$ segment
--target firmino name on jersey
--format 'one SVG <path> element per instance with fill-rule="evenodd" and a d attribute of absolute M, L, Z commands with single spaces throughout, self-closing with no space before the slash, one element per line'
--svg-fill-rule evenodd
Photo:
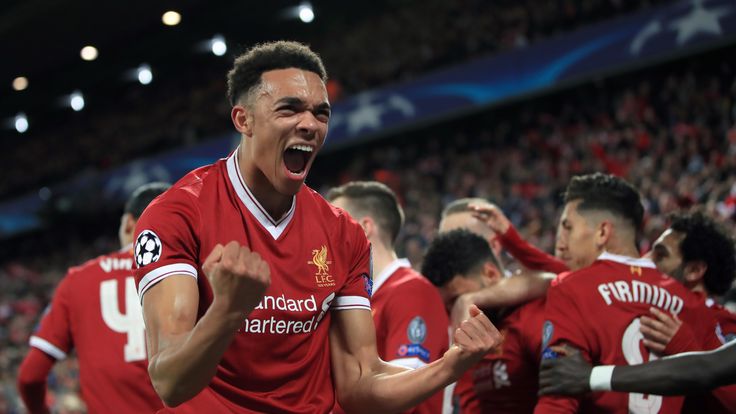
<path fill-rule="evenodd" d="M 607 305 L 611 305 L 614 299 L 620 302 L 636 302 L 645 303 L 662 309 L 667 310 L 676 315 L 680 313 L 683 307 L 684 303 L 683 299 L 661 287 L 636 280 L 628 281 L 619 280 L 598 285 L 598 291 Z"/>
<path fill-rule="evenodd" d="M 318 308 L 314 294 L 305 299 L 298 299 L 286 298 L 283 294 L 279 296 L 265 296 L 254 310 L 277 310 L 287 312 L 310 312 L 314 315 L 308 320 L 286 319 L 286 320 L 272 316 L 265 318 L 246 318 L 239 332 L 248 333 L 285 335 L 307 333 L 314 331 L 329 309 L 331 304 L 335 297 L 335 293 L 333 292 L 325 298 L 320 307 Z"/>

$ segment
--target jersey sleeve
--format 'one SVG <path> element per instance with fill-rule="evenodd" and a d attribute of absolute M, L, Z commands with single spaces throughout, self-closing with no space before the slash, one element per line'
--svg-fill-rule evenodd
<path fill-rule="evenodd" d="M 381 322 L 386 333 L 386 340 L 384 344 L 378 344 L 383 348 L 380 353 L 389 362 L 411 368 L 417 368 L 429 363 L 441 357 L 448 348 L 449 342 L 449 335 L 448 330 L 449 322 L 442 302 L 434 287 L 417 281 L 396 286 L 391 292 L 391 301 L 386 304 L 386 312 L 387 318 Z"/>
<path fill-rule="evenodd" d="M 65 359 L 68 353 L 73 346 L 71 330 L 70 307 L 72 303 L 71 295 L 72 291 L 70 284 L 71 278 L 69 273 L 62 279 L 55 292 L 51 303 L 45 310 L 37 330 L 30 338 L 29 345 L 42 351 L 57 360 Z"/>
<path fill-rule="evenodd" d="M 357 223 L 350 222 L 351 225 L 346 226 L 343 234 L 346 239 L 345 244 L 344 257 L 349 263 L 348 267 L 347 280 L 343 286 L 338 292 L 332 306 L 332 310 L 340 310 L 361 309 L 370 310 L 370 297 L 372 290 L 372 269 L 371 248 L 369 243 L 362 230 Z"/>
<path fill-rule="evenodd" d="M 137 222 L 135 234 L 134 257 L 137 269 L 135 275 L 139 296 L 142 302 L 143 295 L 153 286 L 167 277 L 174 275 L 187 275 L 196 279 L 198 275 L 197 265 L 199 245 L 197 236 L 200 225 L 199 214 L 193 199 L 183 190 L 171 190 L 155 201 L 146 209 Z"/>
<path fill-rule="evenodd" d="M 572 282 L 564 280 L 568 275 L 562 275 L 557 277 L 548 291 L 545 306 L 546 319 L 542 327 L 542 359 L 556 358 L 557 354 L 549 347 L 556 345 L 567 344 L 580 350 L 585 360 L 590 360 L 590 352 L 591 346 L 585 334 L 586 330 L 579 324 L 586 319 L 580 309 L 571 289 Z M 539 398 L 534 414 L 562 413 L 572 413 L 576 412 L 580 402 L 578 398 L 566 396 L 548 395 Z"/>
<path fill-rule="evenodd" d="M 499 235 L 498 239 L 503 247 L 517 260 L 524 266 L 532 270 L 539 270 L 554 273 L 561 273 L 569 270 L 565 263 L 553 256 L 539 249 L 523 239 L 514 226 L 510 226 L 503 235 Z"/>

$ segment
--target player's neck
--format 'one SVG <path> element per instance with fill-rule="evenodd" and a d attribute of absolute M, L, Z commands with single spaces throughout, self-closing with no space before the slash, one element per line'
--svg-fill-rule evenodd
<path fill-rule="evenodd" d="M 378 242 L 372 242 L 372 250 L 373 268 L 374 276 L 381 274 L 386 267 L 394 261 L 397 260 L 398 256 L 393 249 L 389 248 Z"/>
<path fill-rule="evenodd" d="M 293 195 L 285 195 L 276 190 L 270 181 L 256 168 L 246 168 L 245 163 L 241 163 L 240 166 L 242 176 L 245 184 L 258 202 L 262 206 L 272 219 L 277 220 L 281 219 L 288 211 L 291 207 L 293 202 Z"/>
<path fill-rule="evenodd" d="M 608 253 L 627 257 L 638 258 L 641 256 L 637 248 L 635 243 L 631 242 L 618 242 L 618 240 L 611 240 L 604 246 L 603 251 Z"/>

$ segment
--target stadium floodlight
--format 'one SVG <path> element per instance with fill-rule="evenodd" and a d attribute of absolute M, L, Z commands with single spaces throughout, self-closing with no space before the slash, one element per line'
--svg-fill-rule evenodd
<path fill-rule="evenodd" d="M 227 45 L 223 36 L 217 35 L 211 39 L 210 44 L 210 48 L 212 53 L 217 56 L 223 56 L 227 51 Z"/>
<path fill-rule="evenodd" d="M 146 64 L 143 64 L 138 67 L 137 72 L 137 78 L 140 83 L 144 85 L 147 85 L 151 83 L 153 79 L 153 75 L 150 66 Z"/>
<path fill-rule="evenodd" d="M 311 4 L 307 3 L 302 3 L 299 7 L 298 11 L 300 20 L 305 23 L 311 23 L 314 19 L 315 15 Z"/>
<path fill-rule="evenodd" d="M 69 100 L 69 104 L 72 109 L 77 112 L 81 111 L 85 106 L 85 101 L 83 96 L 81 92 L 79 91 L 75 91 L 70 95 Z"/>
<path fill-rule="evenodd" d="M 27 131 L 29 127 L 29 123 L 27 118 L 25 114 L 23 113 L 18 113 L 15 117 L 14 124 L 16 131 L 20 133 L 23 133 Z"/>
<path fill-rule="evenodd" d="M 25 90 L 28 86 L 28 80 L 27 78 L 23 76 L 19 76 L 14 79 L 12 85 L 14 90 L 17 91 L 21 91 Z"/>
<path fill-rule="evenodd" d="M 163 24 L 169 26 L 173 26 L 178 25 L 181 21 L 181 14 L 175 11 L 166 11 L 162 16 L 162 20 Z"/>
<path fill-rule="evenodd" d="M 83 47 L 80 52 L 80 55 L 83 60 L 87 61 L 91 61 L 95 60 L 98 56 L 98 50 L 93 46 L 88 45 L 88 46 Z"/>

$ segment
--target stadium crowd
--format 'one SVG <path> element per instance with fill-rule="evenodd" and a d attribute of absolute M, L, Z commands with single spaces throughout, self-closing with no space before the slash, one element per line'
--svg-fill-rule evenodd
<path fill-rule="evenodd" d="M 569 0 L 484 2 L 475 0 L 459 2 L 426 1 L 408 1 L 397 4 L 395 10 L 372 17 L 352 27 L 337 27 L 332 32 L 344 33 L 337 43 L 331 35 L 320 38 L 298 40 L 311 44 L 322 56 L 332 79 L 328 85 L 334 102 L 342 96 L 390 83 L 410 79 L 424 72 L 517 47 L 606 18 L 665 3 L 672 0 L 625 1 L 609 0 Z M 228 131 L 229 108 L 226 100 L 223 74 L 229 62 L 218 61 L 214 63 L 190 62 L 190 70 L 162 73 L 147 89 L 132 88 L 86 110 L 82 117 L 64 118 L 50 125 L 33 127 L 25 134 L 33 138 L 17 142 L 0 156 L 0 160 L 8 166 L 6 175 L 0 183 L 0 193 L 5 197 L 21 194 L 31 188 L 52 184 L 81 171 L 97 171 L 121 164 L 134 158 L 210 138 Z M 33 162 L 34 169 L 23 168 Z M 190 91 L 185 98 L 180 91 Z M 44 159 L 45 163 L 34 163 L 38 159 Z M 63 153 L 63 157 L 51 156 Z"/>

